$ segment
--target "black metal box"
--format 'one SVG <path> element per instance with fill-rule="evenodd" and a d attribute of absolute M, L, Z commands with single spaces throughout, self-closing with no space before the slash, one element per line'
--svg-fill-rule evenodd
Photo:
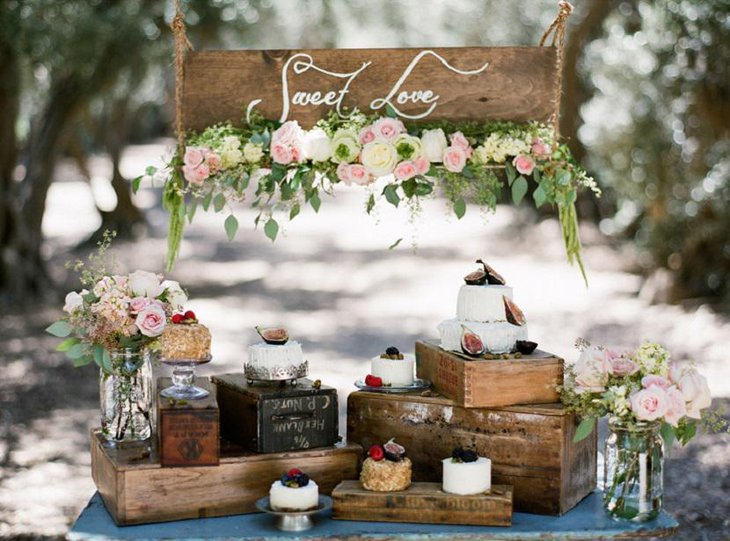
<path fill-rule="evenodd" d="M 222 437 L 255 452 L 270 453 L 331 446 L 338 442 L 338 401 L 336 389 L 323 385 L 316 388 L 310 379 L 299 379 L 297 385 L 275 383 L 271 385 L 258 383 L 249 384 L 242 372 L 214 376 L 210 378 L 217 387 L 217 396 L 220 413 L 220 428 Z"/>

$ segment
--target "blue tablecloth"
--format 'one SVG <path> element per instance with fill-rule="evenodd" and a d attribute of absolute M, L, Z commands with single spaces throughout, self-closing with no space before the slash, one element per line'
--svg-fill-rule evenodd
<path fill-rule="evenodd" d="M 116 526 L 104 505 L 100 495 L 96 493 L 78 518 L 68 535 L 69 540 L 100 540 L 121 539 L 153 540 L 168 539 L 191 540 L 247 540 L 306 539 L 401 538 L 409 540 L 466 540 L 597 539 L 666 536 L 674 532 L 679 524 L 667 513 L 663 511 L 657 519 L 641 524 L 618 522 L 609 519 L 603 512 L 599 493 L 593 493 L 562 518 L 514 512 L 512 527 L 489 527 L 343 521 L 331 520 L 327 512 L 318 517 L 314 529 L 299 533 L 281 532 L 274 527 L 273 517 L 263 514 L 252 514 L 121 527 Z"/>

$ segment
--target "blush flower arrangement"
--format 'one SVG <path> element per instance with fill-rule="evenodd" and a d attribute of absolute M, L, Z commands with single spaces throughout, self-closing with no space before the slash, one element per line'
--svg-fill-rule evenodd
<path fill-rule="evenodd" d="M 477 123 L 424 122 L 408 126 L 393 116 L 368 116 L 355 111 L 345 117 L 333 113 L 306 131 L 295 121 L 279 123 L 253 116 L 241 128 L 226 124 L 212 126 L 200 133 L 188 135 L 185 145 L 162 172 L 153 167 L 133 182 L 136 190 L 143 178 L 164 178 L 164 206 L 171 213 L 168 240 L 168 269 L 177 257 L 186 219 L 191 223 L 198 209 L 229 212 L 224 224 L 229 240 L 234 238 L 240 225 L 231 205 L 245 200 L 249 185 L 256 188 L 250 205 L 259 211 L 254 225 L 262 223 L 265 234 L 274 241 L 280 229 L 277 219 L 282 214 L 293 220 L 306 204 L 319 211 L 322 193 L 332 194 L 337 184 L 363 186 L 367 192 L 366 212 L 370 214 L 381 199 L 397 208 L 404 201 L 414 214 L 420 209 L 420 199 L 440 192 L 449 200 L 457 217 L 464 217 L 467 201 L 493 212 L 504 188 L 508 190 L 515 205 L 523 201 L 532 183 L 532 199 L 537 207 L 548 204 L 557 206 L 569 261 L 577 261 L 583 274 L 575 202 L 579 188 L 587 188 L 600 195 L 597 185 L 572 158 L 567 146 L 555 144 L 551 127 L 537 123 L 518 124 L 507 122 Z"/>

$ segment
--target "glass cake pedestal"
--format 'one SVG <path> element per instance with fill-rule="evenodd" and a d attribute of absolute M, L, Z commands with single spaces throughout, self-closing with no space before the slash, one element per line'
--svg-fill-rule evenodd
<path fill-rule="evenodd" d="M 160 356 L 160 362 L 172 367 L 172 385 L 169 387 L 160 391 L 161 396 L 179 400 L 198 400 L 207 397 L 210 393 L 206 390 L 200 387 L 194 385 L 196 378 L 195 370 L 198 365 L 207 364 L 213 358 L 209 355 L 202 359 L 168 359 Z"/>

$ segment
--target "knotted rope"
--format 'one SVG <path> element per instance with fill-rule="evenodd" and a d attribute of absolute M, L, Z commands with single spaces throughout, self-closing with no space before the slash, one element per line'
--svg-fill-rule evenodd
<path fill-rule="evenodd" d="M 559 136 L 560 106 L 562 86 L 562 79 L 563 57 L 567 25 L 567 21 L 574 9 L 572 5 L 566 0 L 560 0 L 558 5 L 559 9 L 557 15 L 540 40 L 540 46 L 544 46 L 552 33 L 552 38 L 550 46 L 557 47 L 557 56 L 556 60 L 557 74 L 554 100 L 555 108 L 551 116 L 551 121 L 553 125 L 553 148 L 557 148 Z"/>
<path fill-rule="evenodd" d="M 181 0 L 175 0 L 175 14 L 171 22 L 171 27 L 175 42 L 175 129 L 179 150 L 182 154 L 184 150 L 184 129 L 182 105 L 184 78 L 184 66 L 185 56 L 188 50 L 194 49 L 187 37 L 183 11 L 181 4 Z"/>

